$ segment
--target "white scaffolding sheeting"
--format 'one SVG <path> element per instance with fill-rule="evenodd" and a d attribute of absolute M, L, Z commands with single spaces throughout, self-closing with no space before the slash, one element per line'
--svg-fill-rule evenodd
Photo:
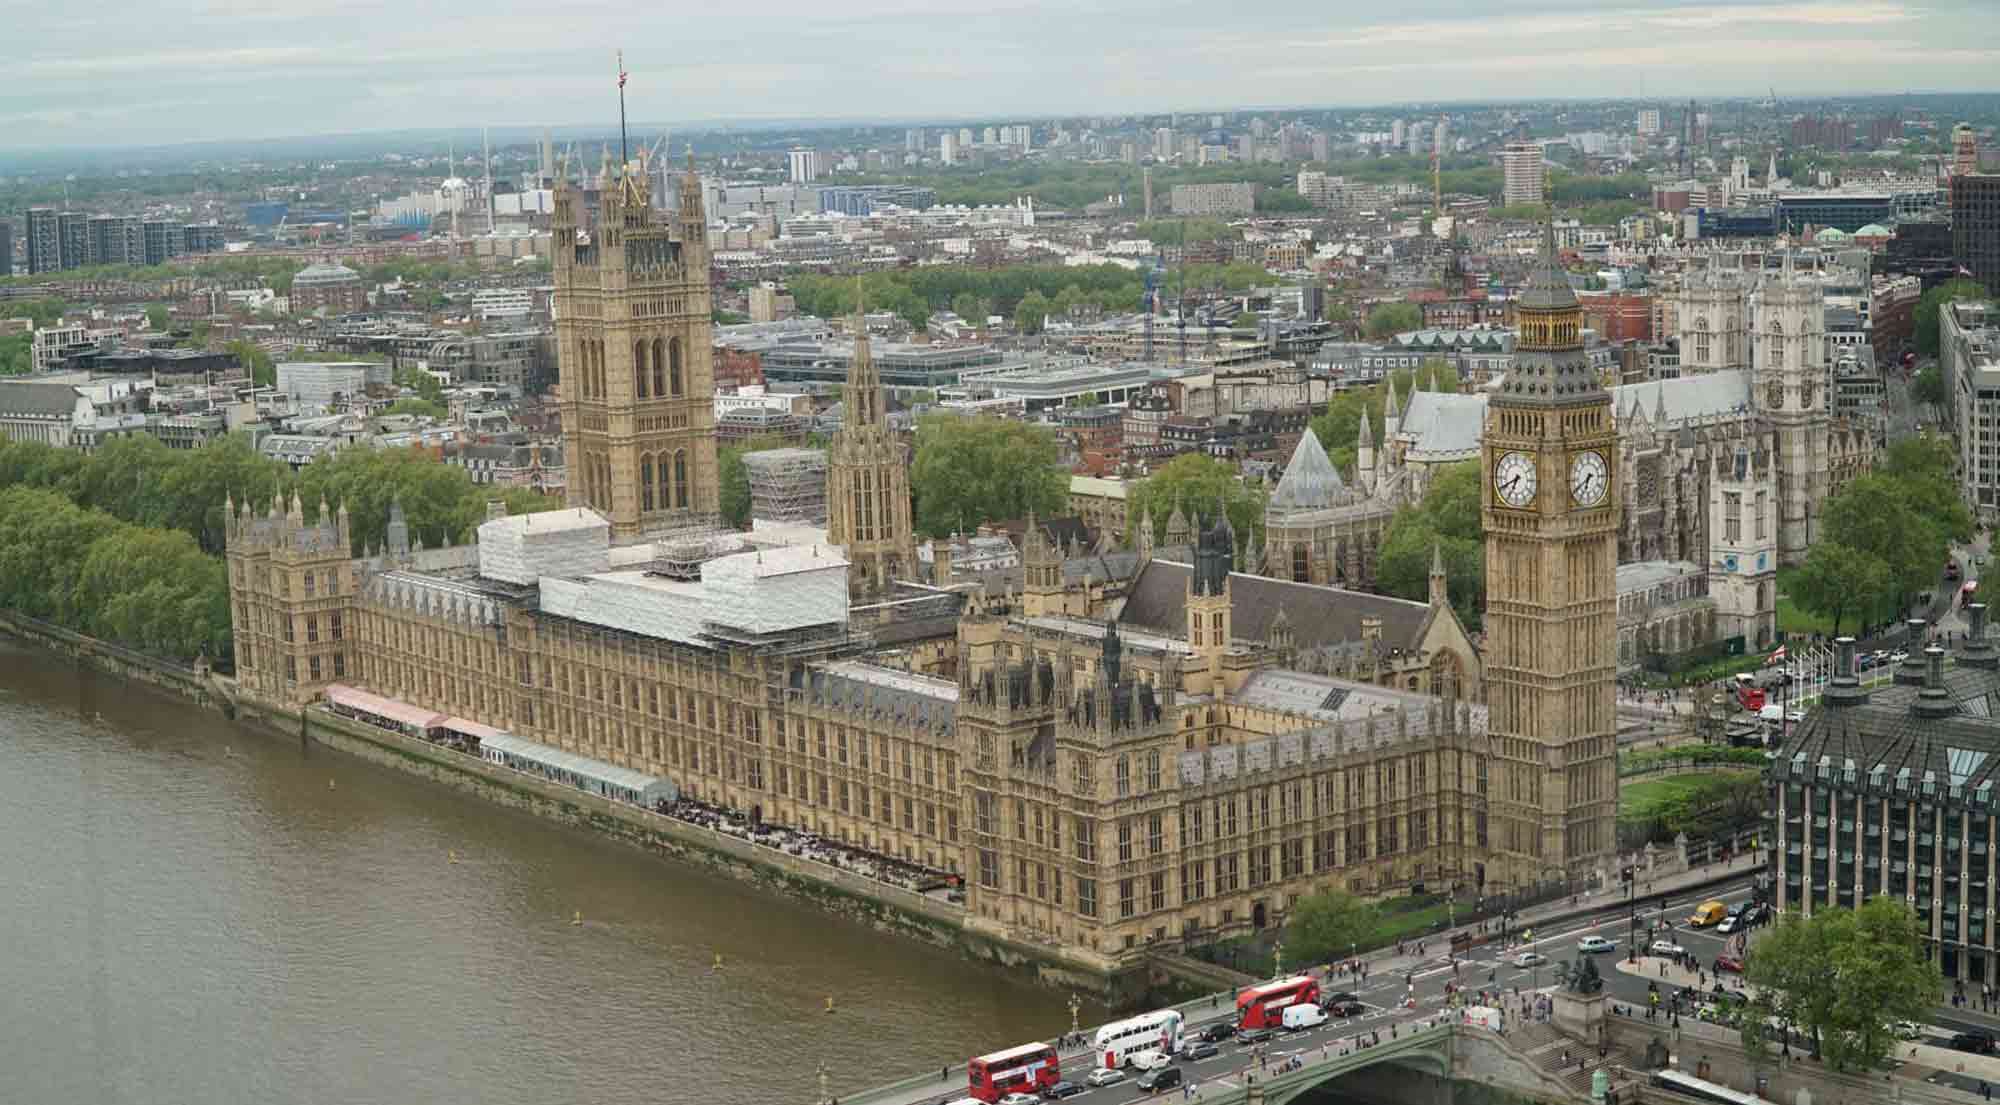
<path fill-rule="evenodd" d="M 826 517 L 827 456 L 823 450 L 788 448 L 748 453 L 743 458 L 752 501 L 751 514 L 753 518 L 781 522 L 821 523 Z"/>
<path fill-rule="evenodd" d="M 772 549 L 719 558 L 702 565 L 703 585 L 709 597 L 708 621 L 759 635 L 845 622 L 848 603 L 848 561 L 832 546 L 803 546 Z"/>
<path fill-rule="evenodd" d="M 519 585 L 532 585 L 543 577 L 584 575 L 608 570 L 610 525 L 603 517 L 584 507 L 561 510 L 512 516 L 485 522 L 479 529 L 479 573 L 486 578 Z"/>

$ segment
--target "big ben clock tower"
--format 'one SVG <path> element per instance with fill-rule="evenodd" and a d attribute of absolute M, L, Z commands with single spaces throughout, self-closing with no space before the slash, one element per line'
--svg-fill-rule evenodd
<path fill-rule="evenodd" d="M 1511 890 L 1564 879 L 1583 880 L 1609 862 L 1615 848 L 1617 789 L 1615 749 L 1617 442 L 1610 401 L 1584 354 L 1581 308 L 1559 262 L 1551 226 L 1545 226 L 1540 260 L 1518 303 L 1519 333 L 1514 362 L 1489 404 L 1483 439 L 1483 515 L 1486 545 L 1486 681 L 1492 751 L 1488 844 L 1496 870 L 1487 877 Z"/>

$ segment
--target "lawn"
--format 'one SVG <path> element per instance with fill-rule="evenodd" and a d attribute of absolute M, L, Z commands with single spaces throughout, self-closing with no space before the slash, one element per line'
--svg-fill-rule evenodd
<path fill-rule="evenodd" d="M 1756 771 L 1715 771 L 1673 775 L 1625 784 L 1620 790 L 1620 819 L 1640 819 L 1649 818 L 1671 809 L 1704 792 L 1724 789 L 1732 782 L 1758 776 Z"/>
<path fill-rule="evenodd" d="M 1797 569 L 1781 568 L 1777 574 L 1776 620 L 1778 632 L 1788 639 L 1801 635 L 1818 634 L 1831 636 L 1834 631 L 1832 619 L 1800 609 L 1789 597 L 1790 581 Z M 1851 629 L 1857 617 L 1856 613 L 1850 611 L 1844 618 L 1843 629 Z"/>

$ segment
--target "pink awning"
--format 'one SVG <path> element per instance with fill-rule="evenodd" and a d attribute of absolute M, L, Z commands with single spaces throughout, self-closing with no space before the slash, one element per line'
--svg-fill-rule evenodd
<path fill-rule="evenodd" d="M 450 731 L 484 740 L 494 736 L 505 736 L 505 732 L 477 722 L 454 716 L 443 718 L 439 725 Z"/>
<path fill-rule="evenodd" d="M 327 697 L 334 705 L 374 715 L 425 730 L 436 727 L 447 720 L 445 715 L 344 685 L 334 684 L 327 687 Z"/>

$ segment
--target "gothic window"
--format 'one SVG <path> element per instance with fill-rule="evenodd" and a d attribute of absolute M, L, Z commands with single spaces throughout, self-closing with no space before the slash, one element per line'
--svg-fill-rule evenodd
<path fill-rule="evenodd" d="M 1761 542 L 1766 538 L 1766 517 L 1768 492 L 1760 491 L 1756 495 L 1755 506 L 1754 530 L 1756 539 Z"/>
<path fill-rule="evenodd" d="M 1295 546 L 1292 552 L 1292 570 L 1293 580 L 1297 582 L 1309 582 L 1309 553 L 1307 548 L 1303 546 Z"/>
<path fill-rule="evenodd" d="M 1724 492 L 1724 540 L 1731 543 L 1740 542 L 1742 538 L 1741 513 L 1742 495 L 1737 492 Z"/>
<path fill-rule="evenodd" d="M 643 399 L 648 397 L 648 385 L 646 355 L 646 343 L 642 340 L 633 342 L 635 390 L 636 398 Z"/>
<path fill-rule="evenodd" d="M 667 347 L 669 375 L 669 395 L 678 396 L 683 394 L 682 356 L 681 342 L 677 336 L 669 340 Z"/>
<path fill-rule="evenodd" d="M 655 458 L 649 454 L 642 456 L 640 463 L 642 488 L 642 510 L 651 511 L 656 507 L 655 489 L 656 485 Z"/>
<path fill-rule="evenodd" d="M 1783 383 L 1781 379 L 1774 377 L 1767 383 L 1767 406 L 1772 409 L 1782 408 L 1784 402 L 1783 389 Z M 1779 356 L 1775 352 L 1774 357 Z"/>
<path fill-rule="evenodd" d="M 685 509 L 688 505 L 688 490 L 687 457 L 685 449 L 674 453 L 674 508 Z"/>
<path fill-rule="evenodd" d="M 655 397 L 665 396 L 667 392 L 665 387 L 664 364 L 664 342 L 657 338 L 652 341 L 652 361 L 651 365 L 652 383 L 652 391 Z"/>
<path fill-rule="evenodd" d="M 1697 361 L 1705 364 L 1709 361 L 1711 350 L 1711 337 L 1706 319 L 1699 316 L 1695 321 L 1695 353 Z"/>

